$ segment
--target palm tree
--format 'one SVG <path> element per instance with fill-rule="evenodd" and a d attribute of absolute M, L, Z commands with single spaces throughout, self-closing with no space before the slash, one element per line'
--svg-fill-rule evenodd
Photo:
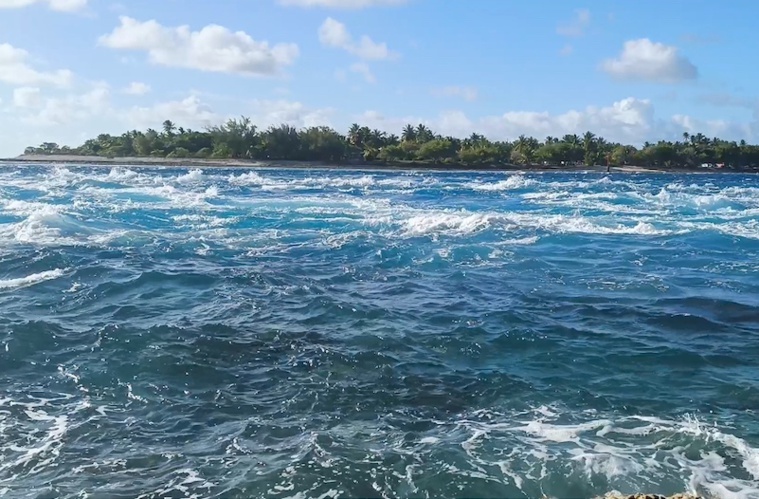
<path fill-rule="evenodd" d="M 459 139 L 455 137 L 451 136 L 447 136 L 443 138 L 443 139 L 451 144 L 451 148 L 455 151 L 458 151 L 462 146 L 462 141 Z"/>
<path fill-rule="evenodd" d="M 419 142 L 427 142 L 432 139 L 433 135 L 430 129 L 425 125 L 420 123 L 416 128 L 417 140 Z"/>
<path fill-rule="evenodd" d="M 387 136 L 386 132 L 382 131 L 378 129 L 373 129 L 369 135 L 368 142 L 370 142 L 371 146 L 375 148 L 379 148 L 385 145 L 386 141 L 386 136 Z"/>
<path fill-rule="evenodd" d="M 416 130 L 413 125 L 407 124 L 404 128 L 402 132 L 402 137 L 403 141 L 408 142 L 412 142 L 416 140 L 417 136 Z"/>
<path fill-rule="evenodd" d="M 568 144 L 573 145 L 580 145 L 580 137 L 575 134 L 566 134 L 562 139 L 562 141 Z"/>
<path fill-rule="evenodd" d="M 348 138 L 350 143 L 357 146 L 359 145 L 360 137 L 360 132 L 361 128 L 359 124 L 353 123 L 350 128 L 348 132 Z"/>
<path fill-rule="evenodd" d="M 175 128 L 175 124 L 170 120 L 165 120 L 162 125 L 165 134 L 169 136 L 174 134 L 173 133 Z"/>
<path fill-rule="evenodd" d="M 694 134 L 696 135 L 691 135 L 690 139 L 693 144 L 705 144 L 708 140 L 705 135 L 699 132 L 700 133 Z"/>
<path fill-rule="evenodd" d="M 475 132 L 470 135 L 470 137 L 464 140 L 464 143 L 471 147 L 472 146 L 479 145 L 485 142 L 485 137 L 482 135 Z"/>
<path fill-rule="evenodd" d="M 537 147 L 537 140 L 532 137 L 527 137 L 524 135 L 520 135 L 514 143 L 513 151 L 519 156 L 521 156 L 522 160 L 525 164 L 531 164 L 534 158 Z"/>
<path fill-rule="evenodd" d="M 593 164 L 597 161 L 597 147 L 596 136 L 592 132 L 588 131 L 583 135 L 584 163 L 589 166 Z"/>

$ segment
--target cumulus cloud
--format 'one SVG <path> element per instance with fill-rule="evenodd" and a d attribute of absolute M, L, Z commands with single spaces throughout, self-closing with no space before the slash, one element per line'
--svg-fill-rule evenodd
<path fill-rule="evenodd" d="M 513 140 L 522 134 L 543 138 L 548 135 L 581 134 L 589 130 L 609 140 L 639 145 L 646 141 L 679 140 L 685 131 L 736 140 L 745 139 L 750 141 L 759 140 L 759 118 L 749 121 L 703 120 L 688 115 L 656 116 L 653 104 L 648 100 L 631 97 L 603 106 L 594 106 L 557 113 L 528 110 L 510 110 L 502 113 L 482 116 L 469 115 L 461 110 L 446 110 L 434 116 L 411 116 L 387 117 L 377 111 L 368 111 L 359 116 L 340 115 L 332 108 L 310 106 L 298 101 L 284 99 L 241 101 L 220 107 L 222 102 L 209 95 L 210 101 L 194 93 L 180 100 L 159 101 L 149 106 L 117 107 L 108 86 L 104 83 L 95 83 L 73 91 L 29 86 L 16 88 L 9 103 L 4 107 L 0 106 L 0 125 L 7 133 L 0 135 L 0 156 L 18 154 L 28 145 L 49 141 L 72 145 L 103 132 L 120 133 L 128 129 L 158 128 L 167 118 L 182 126 L 198 129 L 240 114 L 248 115 L 256 125 L 262 128 L 283 123 L 298 127 L 325 125 L 345 129 L 352 121 L 398 134 L 407 123 L 423 123 L 442 135 L 467 136 L 476 131 L 492 139 Z"/>
<path fill-rule="evenodd" d="M 86 91 L 68 93 L 62 96 L 44 96 L 38 88 L 27 88 L 17 89 L 14 93 L 14 105 L 23 109 L 19 116 L 22 122 L 38 127 L 46 127 L 67 126 L 73 123 L 85 121 L 97 116 L 109 115 L 111 111 L 110 104 L 110 91 L 108 85 L 104 83 L 95 83 Z"/>
<path fill-rule="evenodd" d="M 339 9 L 359 9 L 378 6 L 392 6 L 406 4 L 409 0 L 279 0 L 279 4 L 287 6 L 310 7 L 321 7 Z"/>
<path fill-rule="evenodd" d="M 225 27 L 213 24 L 204 27 L 198 31 L 191 31 L 189 26 L 166 27 L 154 20 L 142 22 L 126 16 L 121 16 L 119 25 L 110 34 L 102 36 L 99 40 L 100 44 L 113 49 L 130 50 L 146 52 L 151 63 L 164 66 L 194 69 L 203 71 L 229 73 L 253 76 L 271 76 L 280 73 L 284 67 L 292 65 L 299 54 L 298 45 L 291 43 L 283 43 L 272 45 L 264 41 L 257 41 L 243 31 L 233 32 Z"/>
<path fill-rule="evenodd" d="M 52 85 L 62 87 L 70 85 L 74 75 L 71 71 L 62 69 L 49 72 L 41 71 L 32 68 L 29 62 L 30 57 L 28 52 L 6 43 L 0 44 L 0 82 L 26 86 L 33 85 Z"/>
<path fill-rule="evenodd" d="M 181 100 L 158 102 L 150 106 L 135 106 L 117 112 L 126 126 L 143 130 L 149 127 L 156 128 L 168 119 L 182 126 L 193 128 L 203 128 L 210 125 L 215 125 L 225 120 L 242 114 L 249 117 L 254 124 L 262 128 L 274 125 L 286 124 L 296 127 L 304 127 L 330 125 L 330 118 L 333 113 L 332 109 L 310 107 L 300 102 L 284 99 L 276 99 L 272 100 L 258 99 L 246 102 L 236 102 L 232 113 L 227 113 L 223 110 L 212 105 L 199 95 L 193 94 Z"/>
<path fill-rule="evenodd" d="M 590 11 L 586 9 L 580 9 L 575 11 L 575 14 L 571 21 L 560 25 L 557 28 L 557 33 L 564 36 L 575 37 L 579 37 L 585 34 L 585 32 L 590 25 L 591 19 Z"/>
<path fill-rule="evenodd" d="M 250 116 L 252 121 L 257 125 L 263 127 L 272 125 L 287 124 L 297 127 L 331 126 L 331 117 L 334 113 L 334 110 L 330 108 L 314 108 L 307 106 L 300 102 L 281 99 L 282 100 L 257 100 L 253 101 L 250 107 Z"/>
<path fill-rule="evenodd" d="M 468 116 L 462 111 L 443 111 L 439 116 L 435 124 L 448 135 L 459 137 L 465 137 L 470 135 L 476 126 Z"/>
<path fill-rule="evenodd" d="M 387 118 L 375 112 L 365 113 L 357 119 L 370 126 L 397 133 L 408 123 L 423 123 L 443 135 L 466 136 L 474 132 L 481 133 L 493 139 L 512 140 L 523 134 L 541 138 L 549 135 L 560 136 L 567 134 L 581 134 L 589 130 L 602 135 L 609 140 L 631 143 L 641 143 L 646 140 L 662 138 L 656 134 L 664 131 L 654 117 L 654 108 L 649 100 L 630 97 L 602 107 L 590 106 L 582 110 L 572 110 L 557 114 L 533 111 L 509 111 L 499 115 L 492 115 L 474 119 L 459 111 L 452 110 L 443 112 L 434 119 L 426 119 L 419 117 Z"/>
<path fill-rule="evenodd" d="M 617 58 L 605 60 L 602 64 L 602 69 L 612 77 L 621 80 L 645 81 L 663 83 L 674 83 L 689 80 L 695 80 L 698 76 L 698 71 L 695 65 L 679 53 L 677 48 L 643 38 L 625 42 L 622 52 Z"/>
<path fill-rule="evenodd" d="M 381 43 L 375 42 L 369 37 L 365 35 L 356 41 L 349 32 L 344 24 L 330 17 L 328 17 L 322 24 L 318 31 L 319 40 L 324 45 L 329 47 L 342 49 L 364 60 L 388 60 L 397 58 L 398 54 L 389 50 L 385 42 Z"/>
<path fill-rule="evenodd" d="M 477 100 L 478 96 L 478 91 L 475 87 L 463 86 L 445 86 L 447 87 L 436 88 L 431 91 L 432 95 L 438 97 L 458 97 L 470 102 Z"/>
<path fill-rule="evenodd" d="M 20 87 L 13 90 L 13 105 L 20 108 L 38 108 L 41 104 L 41 89 L 34 87 Z"/>
<path fill-rule="evenodd" d="M 151 106 L 136 106 L 128 109 L 124 114 L 123 120 L 131 127 L 139 129 L 156 128 L 166 120 L 170 120 L 183 126 L 200 128 L 218 123 L 223 118 L 215 113 L 209 104 L 204 102 L 196 95 L 191 95 L 183 99 L 156 103 Z"/>
<path fill-rule="evenodd" d="M 565 134 L 580 133 L 589 130 L 603 134 L 607 139 L 625 142 L 639 142 L 649 135 L 654 125 L 654 111 L 651 102 L 646 99 L 637 99 L 632 97 L 615 102 L 608 106 L 602 107 L 590 106 L 583 110 L 571 110 L 564 113 L 555 115 L 545 112 L 511 111 L 498 116 L 487 117 L 481 120 L 481 126 L 489 133 L 494 133 L 500 136 L 513 138 L 523 133 L 539 137 L 550 135 L 560 136 Z"/>
<path fill-rule="evenodd" d="M 87 0 L 0 0 L 0 9 L 6 9 L 21 8 L 37 4 L 46 4 L 50 9 L 63 12 L 72 12 L 80 10 L 87 6 Z"/>
<path fill-rule="evenodd" d="M 698 133 L 702 133 L 709 137 L 717 137 L 736 140 L 745 139 L 756 139 L 759 132 L 759 125 L 756 121 L 744 123 L 734 122 L 723 120 L 704 120 L 686 115 L 676 115 L 671 118 L 670 128 L 680 134 L 683 132 L 688 132 L 692 134 Z"/>
<path fill-rule="evenodd" d="M 112 94 L 108 85 L 102 82 L 89 85 L 89 88 L 60 95 L 44 95 L 39 88 L 25 87 L 15 89 L 13 96 L 13 104 L 18 111 L 17 115 L 21 122 L 32 126 L 36 129 L 56 130 L 64 130 L 76 123 L 88 123 L 94 120 L 107 122 L 110 128 L 139 128 L 158 127 L 166 118 L 186 126 L 200 127 L 216 123 L 224 118 L 212 111 L 210 106 L 201 101 L 199 97 L 192 95 L 180 100 L 160 102 L 150 106 L 135 106 L 123 108 L 116 108 L 112 100 Z"/>
<path fill-rule="evenodd" d="M 131 82 L 127 87 L 122 90 L 125 94 L 138 96 L 147 94 L 151 91 L 151 87 L 143 82 Z"/>

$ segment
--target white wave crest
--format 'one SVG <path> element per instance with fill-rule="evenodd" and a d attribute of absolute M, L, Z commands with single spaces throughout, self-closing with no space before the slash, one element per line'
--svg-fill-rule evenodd
<path fill-rule="evenodd" d="M 138 177 L 139 173 L 135 172 L 135 171 L 128 168 L 120 167 L 113 167 L 109 172 L 108 179 L 121 182 L 124 181 L 129 181 L 134 179 Z"/>
<path fill-rule="evenodd" d="M 204 174 L 202 170 L 198 169 L 192 169 L 188 173 L 181 175 L 176 178 L 176 182 L 182 184 L 198 183 L 204 180 Z"/>
<path fill-rule="evenodd" d="M 45 271 L 38 273 L 32 274 L 26 277 L 0 280 L 0 290 L 11 289 L 16 289 L 33 285 L 41 282 L 58 278 L 64 275 L 66 271 L 65 269 L 53 269 L 55 270 Z"/>
<path fill-rule="evenodd" d="M 229 182 L 234 185 L 263 185 L 267 183 L 267 179 L 266 179 L 257 172 L 248 172 L 238 175 L 231 175 L 229 178 Z"/>
<path fill-rule="evenodd" d="M 746 499 L 759 497 L 759 449 L 750 445 L 747 441 L 716 426 L 707 426 L 693 417 L 675 420 L 644 416 L 598 418 L 577 422 L 567 422 L 565 412 L 535 410 L 517 415 L 496 414 L 490 411 L 479 411 L 466 418 L 451 422 L 439 421 L 439 430 L 425 439 L 426 444 L 459 442 L 469 458 L 471 466 L 484 469 L 497 465 L 502 469 L 510 469 L 513 464 L 528 468 L 525 478 L 539 480 L 547 476 L 549 463 L 564 462 L 576 463 L 566 473 L 579 473 L 586 479 L 593 480 L 602 477 L 612 486 L 621 485 L 628 487 L 630 483 L 656 483 L 678 477 L 690 488 L 689 492 L 708 497 Z M 508 442 L 509 454 L 493 453 L 495 442 Z M 747 472 L 751 479 L 738 478 Z M 637 444 L 631 445 L 630 438 L 635 437 Z"/>
<path fill-rule="evenodd" d="M 492 215 L 488 214 L 472 213 L 465 212 L 457 213 L 439 213 L 432 212 L 432 213 L 413 216 L 402 223 L 402 236 L 409 237 L 424 235 L 444 233 L 452 235 L 468 235 L 488 228 L 491 224 Z"/>
<path fill-rule="evenodd" d="M 537 185 L 538 181 L 525 177 L 522 175 L 512 175 L 506 179 L 494 183 L 476 182 L 465 184 L 468 188 L 479 191 L 498 191 L 524 189 L 525 188 Z"/>
<path fill-rule="evenodd" d="M 18 242 L 38 245 L 71 244 L 76 244 L 76 241 L 62 236 L 62 230 L 71 225 L 70 219 L 64 214 L 61 206 L 48 205 L 43 203 L 28 203 L 30 210 L 18 210 L 16 214 L 22 214 L 27 217 L 18 223 L 7 225 L 0 233 L 10 236 L 7 240 L 14 240 Z"/>
<path fill-rule="evenodd" d="M 439 210 L 408 210 L 407 212 L 383 217 L 383 221 L 400 219 L 400 236 L 405 237 L 414 237 L 428 235 L 435 237 L 442 235 L 451 236 L 468 236 L 489 229 L 496 229 L 503 232 L 531 230 L 552 233 L 577 233 L 611 235 L 636 235 L 655 236 L 671 234 L 672 230 L 656 228 L 651 222 L 639 220 L 632 221 L 633 225 L 585 217 L 577 215 L 554 215 L 541 213 L 493 212 L 475 212 L 464 210 L 455 211 Z"/>
<path fill-rule="evenodd" d="M 45 398 L 35 402 L 16 402 L 9 399 L 0 400 L 0 407 L 6 401 L 12 406 L 23 406 L 23 417 L 12 421 L 19 429 L 27 429 L 27 437 L 9 445 L 3 449 L 5 459 L 0 462 L 0 472 L 22 466 L 30 466 L 29 473 L 38 473 L 53 465 L 60 453 L 64 443 L 64 438 L 69 428 L 69 418 L 65 414 L 54 416 L 42 409 L 46 404 Z M 43 431 L 36 430 L 39 427 L 44 427 Z"/>

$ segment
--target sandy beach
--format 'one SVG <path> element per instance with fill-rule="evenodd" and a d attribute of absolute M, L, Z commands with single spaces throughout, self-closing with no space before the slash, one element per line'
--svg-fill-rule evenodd
<path fill-rule="evenodd" d="M 480 165 L 469 166 L 463 165 L 428 164 L 415 162 L 387 164 L 354 162 L 337 164 L 324 162 L 275 160 L 271 161 L 224 159 L 129 157 L 110 158 L 98 156 L 64 155 L 23 155 L 15 158 L 0 158 L 0 164 L 60 164 L 99 166 L 161 167 L 246 168 L 295 169 L 334 169 L 373 170 L 413 170 L 436 171 L 483 171 L 536 172 L 559 171 L 588 172 L 607 172 L 607 166 L 578 166 L 512 165 L 488 167 Z M 616 173 L 684 173 L 747 173 L 752 171 L 746 170 L 722 170 L 712 169 L 648 168 L 640 166 L 625 165 L 611 167 L 610 171 Z"/>

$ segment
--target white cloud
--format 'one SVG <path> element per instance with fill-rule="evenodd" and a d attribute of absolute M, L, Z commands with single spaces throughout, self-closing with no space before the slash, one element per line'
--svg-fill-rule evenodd
<path fill-rule="evenodd" d="M 680 55 L 676 47 L 654 42 L 646 38 L 626 41 L 622 51 L 618 58 L 604 61 L 601 66 L 603 70 L 616 79 L 625 80 L 634 80 L 667 83 L 674 83 L 686 80 L 692 80 L 698 78 L 698 69 L 685 57 Z"/>
<path fill-rule="evenodd" d="M 5 108 L 0 108 L 0 127 L 6 132 L 0 135 L 0 156 L 8 157 L 20 154 L 27 146 L 39 144 L 43 142 L 55 142 L 62 145 L 79 145 L 86 139 L 101 133 L 110 133 L 119 132 L 118 118 L 120 113 L 113 109 L 110 99 L 111 95 L 108 85 L 102 82 L 84 84 L 74 90 L 60 90 L 49 88 L 24 87 L 15 89 L 12 102 Z"/>
<path fill-rule="evenodd" d="M 580 9 L 575 11 L 575 14 L 573 18 L 570 22 L 560 25 L 557 29 L 557 33 L 564 36 L 577 37 L 584 35 L 586 30 L 589 26 L 591 21 L 591 15 L 589 10 L 585 9 Z"/>
<path fill-rule="evenodd" d="M 243 31 L 233 32 L 222 26 L 210 24 L 197 31 L 191 31 L 190 26 L 166 27 L 153 20 L 142 22 L 123 15 L 120 19 L 120 25 L 109 34 L 101 37 L 99 43 L 104 46 L 115 49 L 145 51 L 153 64 L 212 72 L 230 73 L 254 76 L 269 76 L 278 74 L 287 66 L 292 65 L 299 54 L 298 45 L 291 43 L 282 43 L 271 46 L 266 42 L 256 41 Z"/>
<path fill-rule="evenodd" d="M 568 56 L 572 54 L 574 50 L 574 48 L 571 44 L 567 44 L 562 47 L 562 48 L 559 53 L 563 56 Z"/>
<path fill-rule="evenodd" d="M 350 45 L 352 42 L 352 38 L 345 25 L 329 17 L 323 23 L 320 27 L 318 33 L 320 42 L 325 45 L 333 47 L 339 47 L 341 48 Z"/>
<path fill-rule="evenodd" d="M 390 6 L 406 4 L 409 0 L 279 0 L 279 4 L 287 6 L 310 7 L 321 7 L 339 9 L 359 9 L 378 6 Z"/>
<path fill-rule="evenodd" d="M 46 127 L 65 126 L 72 123 L 85 121 L 96 116 L 107 115 L 111 113 L 110 102 L 110 90 L 106 84 L 98 83 L 85 92 L 69 94 L 61 97 L 44 97 L 40 99 L 32 112 L 22 116 L 23 121 L 32 125 Z"/>
<path fill-rule="evenodd" d="M 16 88 L 8 105 L 0 108 L 0 127 L 7 132 L 0 135 L 0 156 L 19 154 L 26 146 L 47 141 L 76 145 L 100 133 L 120 133 L 129 129 L 159 128 L 164 120 L 169 119 L 184 127 L 198 129 L 240 114 L 248 115 L 256 125 L 262 128 L 283 123 L 298 127 L 325 125 L 344 130 L 352 122 L 398 134 L 407 123 L 423 123 L 442 135 L 465 137 L 474 132 L 481 133 L 492 139 L 512 140 L 523 134 L 543 139 L 547 135 L 581 134 L 589 130 L 609 140 L 639 145 L 646 141 L 679 140 L 685 131 L 736 140 L 745 139 L 751 141 L 759 139 L 759 120 L 737 122 L 721 120 L 701 120 L 693 116 L 680 115 L 656 117 L 654 105 L 648 100 L 630 97 L 604 106 L 594 106 L 557 113 L 523 110 L 512 110 L 500 114 L 481 116 L 469 115 L 460 110 L 448 110 L 431 117 L 410 116 L 387 117 L 376 111 L 368 111 L 359 116 L 340 115 L 331 108 L 309 106 L 301 102 L 285 99 L 242 101 L 210 96 L 208 102 L 197 93 L 182 99 L 145 106 L 116 107 L 106 83 L 95 83 L 72 92 L 47 88 L 29 87 Z"/>
<path fill-rule="evenodd" d="M 237 117 L 241 114 L 249 116 L 254 124 L 263 128 L 273 125 L 287 124 L 297 127 L 306 127 L 324 125 L 330 125 L 330 117 L 334 112 L 327 108 L 311 108 L 299 102 L 284 99 L 274 100 L 255 100 L 247 102 L 237 102 L 233 113 L 228 114 L 217 110 L 198 96 L 193 94 L 181 100 L 157 103 L 151 106 L 135 106 L 117 114 L 122 114 L 126 127 L 144 130 L 149 127 L 158 128 L 165 120 L 169 119 L 181 126 L 198 129 L 217 124 L 231 117 Z"/>
<path fill-rule="evenodd" d="M 537 137 L 544 137 L 548 135 L 560 136 L 565 134 L 580 133 L 589 130 L 603 135 L 610 140 L 628 142 L 638 142 L 648 136 L 653 126 L 654 111 L 651 102 L 646 99 L 637 99 L 632 97 L 615 102 L 611 106 L 602 107 L 590 106 L 581 111 L 573 110 L 557 115 L 552 115 L 546 112 L 510 111 L 500 116 L 487 117 L 479 122 L 484 130 L 502 137 L 514 138 L 521 134 L 533 135 Z"/>
<path fill-rule="evenodd" d="M 138 129 L 157 128 L 166 120 L 170 120 L 182 126 L 200 128 L 218 123 L 223 118 L 215 113 L 209 105 L 205 103 L 196 95 L 191 95 L 181 100 L 161 102 L 151 106 L 135 106 L 126 111 L 124 119 L 129 126 Z"/>
<path fill-rule="evenodd" d="M 73 73 L 68 70 L 58 70 L 50 72 L 39 71 L 32 68 L 29 64 L 29 53 L 25 50 L 14 47 L 6 42 L 0 45 L 0 82 L 9 83 L 15 85 L 43 85 L 48 84 L 63 87 L 70 85 L 73 78 Z"/>
<path fill-rule="evenodd" d="M 266 127 L 271 125 L 288 124 L 296 127 L 331 126 L 331 115 L 335 112 L 330 108 L 312 108 L 305 105 L 300 102 L 284 100 L 256 100 L 252 102 L 250 116 L 251 120 L 257 125 L 261 127 Z"/>
<path fill-rule="evenodd" d="M 123 91 L 125 94 L 138 96 L 147 94 L 151 91 L 151 87 L 145 83 L 139 82 L 131 82 Z"/>
<path fill-rule="evenodd" d="M 671 128 L 678 138 L 684 132 L 688 132 L 692 134 L 698 133 L 702 133 L 709 137 L 716 137 L 735 140 L 756 138 L 759 131 L 759 123 L 755 122 L 751 123 L 740 123 L 723 120 L 703 120 L 693 117 L 685 115 L 674 115 L 671 120 Z"/>
<path fill-rule="evenodd" d="M 72 12 L 80 10 L 87 6 L 87 0 L 0 0 L 0 9 L 6 9 L 21 8 L 37 4 L 47 4 L 51 10 L 66 12 Z"/>
<path fill-rule="evenodd" d="M 471 135 L 475 126 L 469 118 L 461 111 L 445 111 L 439 115 L 436 124 L 440 129 L 445 131 L 445 135 L 449 135 L 459 137 L 465 137 Z"/>
<path fill-rule="evenodd" d="M 365 35 L 358 40 L 354 40 L 344 24 L 330 17 L 328 17 L 322 24 L 318 31 L 319 40 L 325 46 L 342 49 L 362 59 L 369 60 L 388 60 L 397 58 L 398 54 L 390 51 L 385 43 L 377 43 Z"/>
<path fill-rule="evenodd" d="M 470 102 L 477 100 L 478 96 L 478 91 L 475 87 L 461 86 L 449 86 L 445 87 L 432 89 L 432 95 L 438 97 L 458 97 Z"/>
<path fill-rule="evenodd" d="M 143 130 L 149 127 L 158 128 L 164 120 L 169 119 L 182 126 L 198 128 L 225 120 L 225 115 L 214 112 L 211 107 L 194 94 L 177 101 L 159 102 L 151 106 L 115 107 L 108 85 L 104 83 L 95 83 L 77 91 L 70 91 L 62 94 L 57 90 L 48 96 L 43 88 L 38 92 L 33 88 L 15 90 L 13 106 L 0 109 L 0 126 L 8 132 L 0 135 L 0 156 L 18 155 L 27 146 L 47 141 L 76 146 L 100 133 L 110 133 L 121 134 L 126 130 L 135 128 Z M 235 115 L 240 113 L 236 108 Z"/>
<path fill-rule="evenodd" d="M 20 87 L 13 90 L 13 105 L 22 108 L 38 108 L 41 104 L 41 92 L 39 88 L 33 87 Z"/>
<path fill-rule="evenodd" d="M 358 62 L 351 65 L 350 70 L 355 73 L 359 74 L 364 77 L 365 81 L 369 83 L 376 83 L 376 78 L 368 64 L 362 62 Z"/>
<path fill-rule="evenodd" d="M 442 135 L 466 136 L 474 132 L 481 133 L 493 139 L 512 140 L 523 134 L 541 139 L 549 135 L 560 136 L 567 134 L 581 134 L 589 130 L 601 135 L 608 140 L 630 143 L 641 143 L 646 140 L 658 140 L 667 130 L 660 128 L 662 124 L 654 119 L 654 108 L 650 101 L 630 97 L 604 107 L 590 106 L 583 110 L 572 110 L 559 114 L 531 111 L 509 111 L 499 115 L 484 116 L 478 119 L 471 118 L 461 111 L 446 111 L 440 114 L 434 119 L 426 119 L 419 117 L 387 118 L 375 112 L 366 112 L 358 118 L 359 122 L 397 134 L 406 123 L 423 123 Z"/>

